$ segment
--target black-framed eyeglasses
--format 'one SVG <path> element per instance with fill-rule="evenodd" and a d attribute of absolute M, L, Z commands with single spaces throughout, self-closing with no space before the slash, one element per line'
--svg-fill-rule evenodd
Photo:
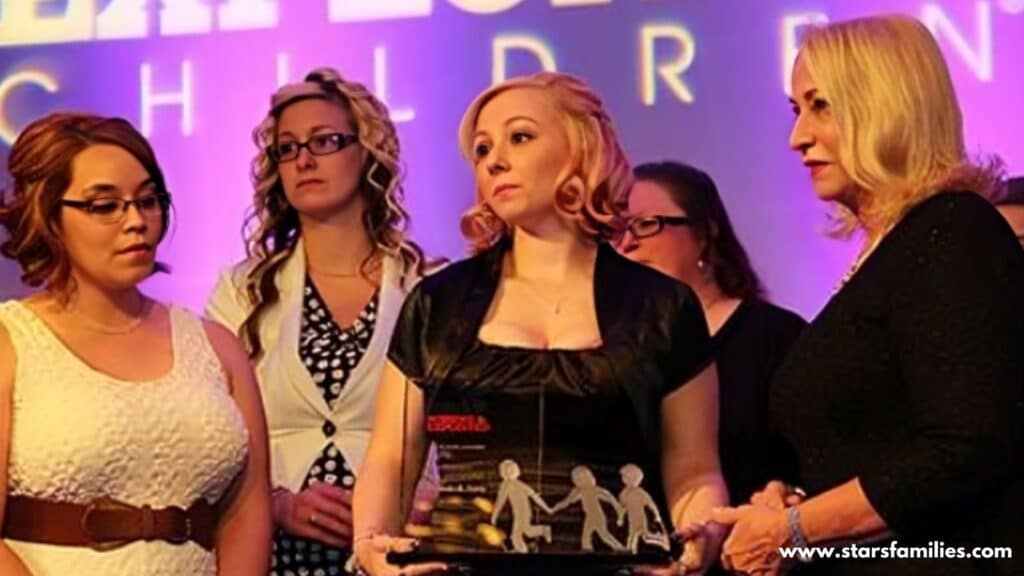
<path fill-rule="evenodd" d="M 690 226 L 694 224 L 693 220 L 685 216 L 650 215 L 636 218 L 630 220 L 627 225 L 627 230 L 631 233 L 634 238 L 641 238 L 653 236 L 661 232 L 666 225 L 675 226 Z"/>
<path fill-rule="evenodd" d="M 123 221 L 128 211 L 129 206 L 135 206 L 141 215 L 148 217 L 162 216 L 169 206 L 169 196 L 155 192 L 130 200 L 114 197 L 106 197 L 84 200 L 62 199 L 60 204 L 84 211 L 101 222 L 107 224 L 115 224 Z"/>
<path fill-rule="evenodd" d="M 312 155 L 319 156 L 328 155 L 339 151 L 358 141 L 358 137 L 354 134 L 340 133 L 325 133 L 314 135 L 305 142 L 289 141 L 277 142 L 269 146 L 267 150 L 272 159 L 279 163 L 292 161 L 297 159 L 302 149 L 307 149 Z"/>

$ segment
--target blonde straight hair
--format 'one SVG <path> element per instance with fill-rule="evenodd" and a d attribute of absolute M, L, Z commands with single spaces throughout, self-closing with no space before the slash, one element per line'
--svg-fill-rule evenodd
<path fill-rule="evenodd" d="M 965 149 L 962 114 L 947 65 L 935 39 L 924 25 L 910 17 L 892 15 L 856 19 L 812 28 L 805 36 L 799 53 L 823 96 L 830 101 L 840 134 L 839 162 L 865 195 L 860 204 L 863 208 L 857 218 L 844 207 L 837 205 L 835 235 L 849 235 L 865 222 L 884 227 L 892 226 L 910 209 L 933 194 L 949 190 L 969 190 L 989 197 L 1001 179 L 1001 162 L 994 157 L 981 164 L 972 163 Z"/>

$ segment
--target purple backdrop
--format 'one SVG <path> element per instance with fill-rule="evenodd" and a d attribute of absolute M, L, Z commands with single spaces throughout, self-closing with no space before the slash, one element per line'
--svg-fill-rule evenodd
<path fill-rule="evenodd" d="M 292 82 L 313 66 L 331 65 L 381 92 L 399 119 L 414 237 L 432 254 L 459 257 L 465 249 L 457 228 L 459 214 L 472 202 L 473 178 L 457 153 L 456 126 L 465 106 L 505 68 L 507 75 L 532 72 L 545 65 L 584 76 L 605 96 L 633 162 L 676 157 L 704 168 L 716 178 L 737 230 L 776 301 L 809 317 L 818 311 L 848 263 L 856 246 L 824 238 L 824 206 L 814 199 L 806 172 L 786 145 L 792 118 L 784 91 L 785 63 L 792 55 L 792 32 L 808 22 L 897 10 L 923 19 L 936 33 L 950 63 L 966 117 L 969 147 L 976 153 L 999 153 L 1012 171 L 1024 171 L 1024 149 L 1015 140 L 1024 124 L 1024 80 L 1019 60 L 1024 51 L 1024 0 L 860 0 L 287 0 L 0 0 L 0 156 L 5 156 L 12 136 L 31 119 L 54 110 L 71 108 L 124 116 L 144 129 L 153 142 L 175 196 L 176 226 L 159 255 L 176 270 L 148 281 L 152 293 L 200 309 L 219 270 L 242 257 L 241 222 L 252 192 L 246 175 L 252 154 L 251 131 L 264 114 L 269 95 L 283 78 Z M 0 298 L 22 293 L 14 265 L 0 264 Z"/>

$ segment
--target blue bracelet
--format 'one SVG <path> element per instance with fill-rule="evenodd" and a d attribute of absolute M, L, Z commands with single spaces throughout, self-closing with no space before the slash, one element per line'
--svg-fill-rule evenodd
<path fill-rule="evenodd" d="M 789 535 L 793 546 L 799 548 L 809 548 L 810 546 L 802 529 L 799 515 L 798 506 L 792 506 L 787 509 L 787 516 Z M 811 557 L 803 554 L 797 554 L 796 557 L 801 562 L 807 563 L 811 561 Z"/>

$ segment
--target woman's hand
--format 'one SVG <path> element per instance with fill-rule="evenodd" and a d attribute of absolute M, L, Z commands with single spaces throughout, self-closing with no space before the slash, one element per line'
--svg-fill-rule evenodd
<path fill-rule="evenodd" d="M 333 547 L 346 549 L 350 547 L 352 542 L 352 491 L 324 483 L 314 483 L 297 494 L 286 491 L 276 492 L 273 503 L 273 521 L 290 534 L 304 538 L 315 540 Z"/>
<path fill-rule="evenodd" d="M 806 498 L 806 494 L 801 488 L 789 485 L 777 480 L 772 480 L 763 489 L 753 494 L 749 503 L 756 506 L 764 506 L 775 509 L 784 509 L 790 506 L 795 506 L 799 504 Z"/>
<path fill-rule="evenodd" d="M 712 521 L 717 524 L 732 527 L 731 533 L 724 543 L 721 558 L 722 566 L 727 570 L 758 576 L 775 576 L 783 573 L 785 568 L 779 548 L 791 545 L 789 530 L 785 509 L 759 505 L 745 505 L 735 508 L 718 508 L 712 511 Z"/>
<path fill-rule="evenodd" d="M 678 576 L 700 574 L 704 571 L 709 563 L 709 559 L 705 558 L 708 538 L 708 528 L 705 524 L 694 523 L 677 530 L 673 537 L 683 544 L 682 554 L 676 561 L 664 566 L 643 566 L 635 568 L 635 573 L 647 576 Z"/>
<path fill-rule="evenodd" d="M 441 562 L 412 564 L 401 567 L 389 563 L 387 557 L 389 553 L 402 553 L 414 551 L 418 543 L 415 539 L 394 537 L 382 534 L 376 534 L 360 539 L 355 545 L 355 553 L 360 571 L 371 576 L 414 576 L 445 573 L 447 566 Z"/>

